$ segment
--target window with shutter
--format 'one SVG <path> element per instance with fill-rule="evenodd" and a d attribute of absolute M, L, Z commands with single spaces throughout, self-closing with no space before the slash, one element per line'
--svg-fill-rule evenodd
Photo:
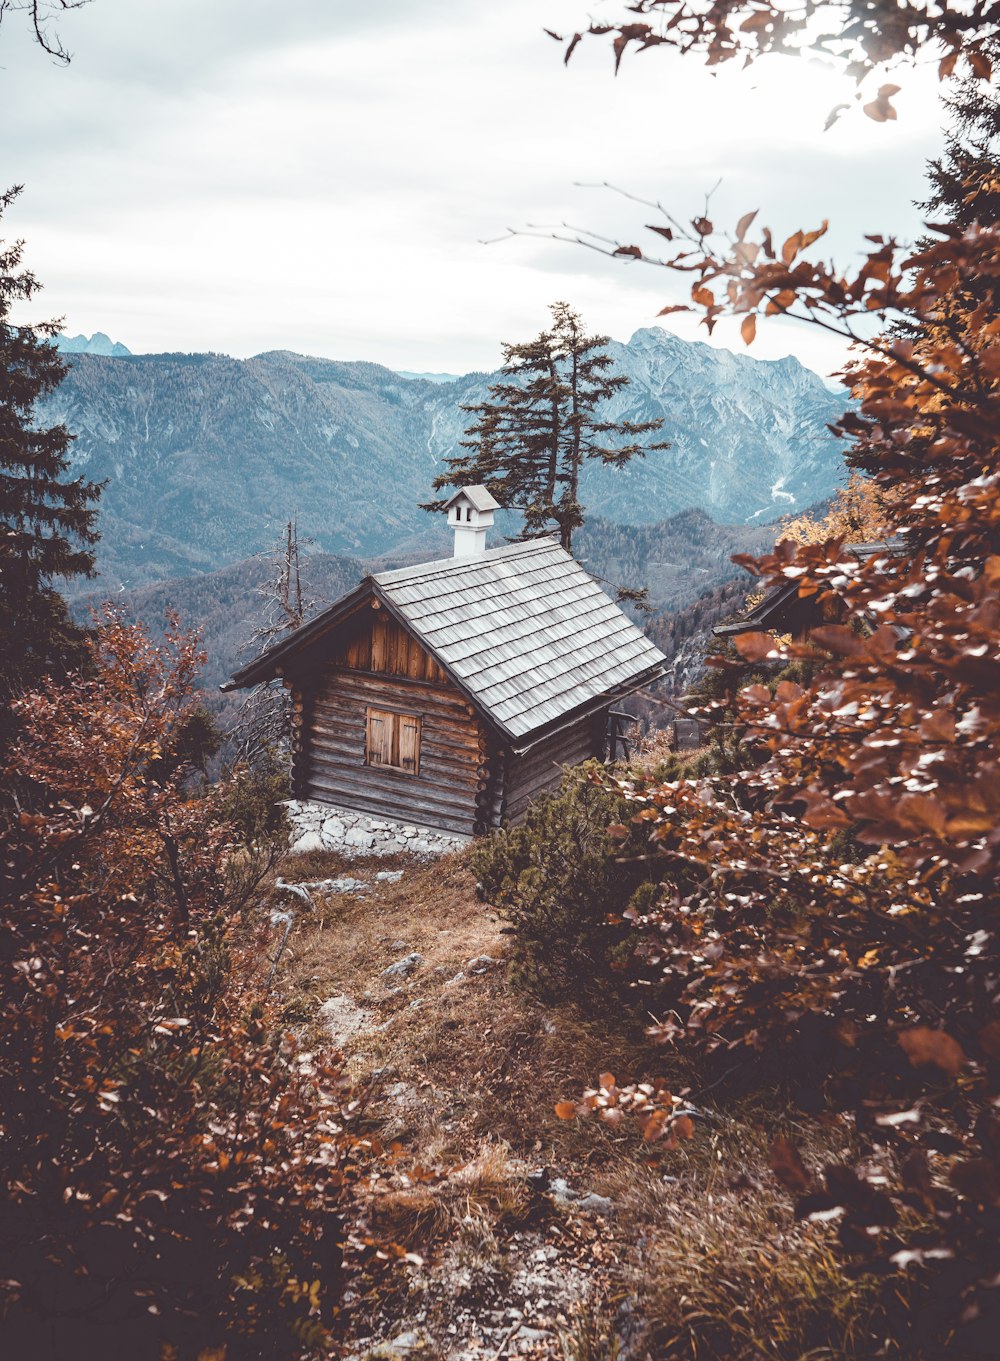
<path fill-rule="evenodd" d="M 419 774 L 419 763 L 421 720 L 419 716 L 369 708 L 367 714 L 366 765 L 397 769 L 414 775 Z"/>
<path fill-rule="evenodd" d="M 420 725 L 419 717 L 408 715 L 399 715 L 399 767 L 408 773 L 417 774 L 419 765 Z"/>

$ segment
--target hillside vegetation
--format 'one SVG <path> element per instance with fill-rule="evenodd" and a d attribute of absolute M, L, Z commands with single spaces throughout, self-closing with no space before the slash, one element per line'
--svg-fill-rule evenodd
<path fill-rule="evenodd" d="M 99 568 L 109 587 L 135 586 L 194 572 L 211 572 L 267 547 L 278 526 L 297 515 L 301 533 L 327 554 L 373 557 L 433 528 L 419 506 L 431 499 L 431 484 L 444 459 L 456 453 L 470 418 L 460 407 L 484 400 L 492 375 L 471 374 L 449 384 L 404 378 L 373 363 L 343 363 L 275 351 L 242 361 L 215 354 L 130 356 L 69 355 L 70 370 L 62 386 L 40 407 L 39 419 L 64 422 L 74 432 L 73 467 L 97 481 L 108 480 L 101 502 Z M 590 512 L 627 524 L 652 525 L 687 507 L 699 507 L 721 521 L 767 520 L 827 497 L 843 473 L 841 446 L 826 427 L 844 405 L 816 376 L 793 360 L 769 363 L 682 341 L 656 328 L 609 347 L 616 367 L 631 380 L 602 413 L 609 419 L 660 420 L 671 446 L 620 470 L 590 464 L 582 482 L 582 501 Z"/>

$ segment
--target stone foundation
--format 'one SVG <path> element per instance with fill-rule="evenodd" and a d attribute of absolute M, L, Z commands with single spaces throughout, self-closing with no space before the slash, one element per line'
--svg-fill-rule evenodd
<path fill-rule="evenodd" d="M 334 851 L 346 856 L 390 855 L 405 852 L 428 858 L 434 857 L 456 850 L 469 843 L 472 838 L 419 827 L 414 824 L 392 822 L 347 809 L 319 802 L 290 800 L 285 805 L 292 827 L 290 841 L 292 852 L 323 850 Z"/>

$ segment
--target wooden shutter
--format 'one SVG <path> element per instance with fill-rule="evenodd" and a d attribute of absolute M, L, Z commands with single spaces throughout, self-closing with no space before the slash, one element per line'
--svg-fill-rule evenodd
<path fill-rule="evenodd" d="M 385 766 L 401 770 L 415 775 L 419 773 L 419 763 L 421 720 L 419 716 L 368 708 L 367 717 L 366 764 L 373 766 Z"/>
<path fill-rule="evenodd" d="M 399 767 L 404 771 L 414 774 L 419 774 L 419 757 L 421 722 L 419 716 L 405 715 L 398 715 L 399 747 Z"/>
<path fill-rule="evenodd" d="M 397 715 L 369 708 L 367 716 L 366 760 L 369 765 L 376 766 L 384 765 L 393 766 L 393 741 Z"/>

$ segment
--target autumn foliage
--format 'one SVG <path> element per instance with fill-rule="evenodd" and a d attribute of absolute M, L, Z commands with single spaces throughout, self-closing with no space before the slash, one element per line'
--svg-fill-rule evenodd
<path fill-rule="evenodd" d="M 857 1164 L 809 1172 L 790 1146 L 776 1145 L 773 1169 L 799 1197 L 799 1213 L 835 1221 L 844 1249 L 873 1269 L 936 1274 L 920 1355 L 953 1341 L 957 1355 L 986 1355 L 1000 1323 L 1000 1158 L 997 910 L 1000 905 L 1000 380 L 1000 230 L 992 226 L 940 229 L 912 255 L 881 241 L 854 277 L 802 259 L 798 237 L 775 253 L 766 234 L 750 247 L 744 222 L 727 262 L 704 250 L 693 300 L 711 321 L 723 307 L 748 313 L 801 309 L 848 329 L 860 311 L 893 309 L 911 322 L 917 338 L 880 340 L 849 375 L 859 404 L 841 423 L 855 463 L 885 493 L 905 554 L 877 553 L 862 563 L 845 550 L 845 534 L 801 545 L 787 540 L 750 566 L 768 587 L 794 581 L 828 623 L 796 642 L 758 633 L 736 639 L 743 658 L 773 674 L 798 661 L 812 681 L 751 684 L 737 696 L 737 719 L 762 761 L 732 775 L 657 784 L 617 781 L 661 866 L 666 886 L 658 904 L 634 919 L 638 952 L 658 1001 L 653 1036 L 688 1053 L 741 1055 L 792 1079 L 793 1094 L 809 1108 L 851 1113 L 864 1154 Z M 639 1101 L 648 1124 L 656 1093 L 616 1087 L 584 1099 L 607 1118 Z M 724 281 L 723 302 L 696 293 Z"/>
<path fill-rule="evenodd" d="M 844 376 L 856 403 L 839 424 L 854 478 L 823 527 L 787 536 L 760 560 L 742 559 L 765 591 L 795 583 L 800 600 L 814 602 L 816 627 L 797 640 L 748 632 L 735 645 L 758 679 L 703 705 L 702 718 L 740 736 L 746 757 L 734 771 L 658 782 L 636 777 L 612 782 L 634 809 L 619 833 L 623 858 L 641 835 L 664 883 L 657 902 L 631 912 L 635 959 L 644 972 L 642 1002 L 658 1017 L 649 1034 L 713 1071 L 711 1061 L 782 1084 L 794 1104 L 853 1126 L 858 1156 L 853 1164 L 808 1168 L 791 1139 L 774 1143 L 772 1170 L 797 1197 L 799 1214 L 831 1225 L 852 1268 L 907 1275 L 917 1294 L 907 1331 L 886 1344 L 907 1356 L 992 1356 L 1000 1326 L 1000 962 L 997 936 L 1000 866 L 1000 230 L 987 208 L 997 159 L 983 150 L 966 180 L 961 157 L 949 162 L 946 209 L 915 248 L 875 234 L 848 270 L 818 254 L 827 224 L 778 235 L 749 211 L 727 232 L 703 214 L 684 222 L 652 203 L 654 248 L 579 233 L 571 238 L 620 258 L 658 264 L 689 281 L 689 301 L 661 309 L 698 313 L 710 332 L 724 316 L 736 318 L 748 346 L 767 317 L 792 316 L 857 343 L 859 358 Z M 806 30 L 775 27 L 778 5 L 706 6 L 643 0 L 633 10 L 670 21 L 654 41 L 645 20 L 614 29 L 616 53 L 664 41 L 723 60 L 749 47 L 772 51 L 805 43 Z M 944 41 L 946 77 L 963 54 L 974 77 L 988 76 L 998 15 L 977 6 L 965 13 L 873 6 L 854 25 L 865 66 Z M 559 1114 L 589 1111 L 612 1123 L 635 1111 L 650 1137 L 670 1137 L 675 1106 L 656 1086 L 618 1085 L 610 1076 Z M 846 545 L 891 536 L 895 543 L 860 560 Z"/>
<path fill-rule="evenodd" d="M 0 1351 L 9 1356 L 159 1358 L 301 1356 L 326 1343 L 338 1312 L 349 1194 L 361 1145 L 350 1133 L 355 1103 L 337 1066 L 322 1055 L 302 1053 L 274 1024 L 263 986 L 261 942 L 251 909 L 266 859 L 257 848 L 236 846 L 219 808 L 225 792 L 193 789 L 180 754 L 199 657 L 196 641 L 173 627 L 163 648 L 110 612 L 96 632 L 90 676 L 44 687 L 15 701 L 19 734 L 3 775 L 0 946 L 0 1183 Z"/>

